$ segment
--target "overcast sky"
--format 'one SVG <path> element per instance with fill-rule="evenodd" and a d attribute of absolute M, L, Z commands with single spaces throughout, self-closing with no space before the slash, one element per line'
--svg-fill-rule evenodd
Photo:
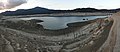
<path fill-rule="evenodd" d="M 101 9 L 112 9 L 119 8 L 120 6 L 120 2 L 119 4 L 120 0 L 0 0 L 0 9 L 3 9 L 1 10 L 0 11 L 0 12 L 8 10 L 13 10 L 22 9 L 26 9 L 33 8 L 37 6 L 43 7 L 51 9 L 63 9 L 61 10 L 66 9 L 70 9 L 81 8 L 85 7 L 83 8 L 89 7 Z M 3 10 L 4 9 L 6 10 Z"/>

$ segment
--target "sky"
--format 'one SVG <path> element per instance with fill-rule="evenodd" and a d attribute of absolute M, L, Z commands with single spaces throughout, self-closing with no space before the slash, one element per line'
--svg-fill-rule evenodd
<path fill-rule="evenodd" d="M 81 8 L 85 8 L 90 7 L 100 9 L 111 9 L 120 8 L 120 2 L 119 4 L 120 0 L 0 0 L 0 12 L 9 11 L 9 10 L 12 11 L 19 9 L 27 9 L 37 7 L 37 6 L 51 9 L 58 9 L 65 10 L 68 9 L 66 10 L 70 9 Z"/>

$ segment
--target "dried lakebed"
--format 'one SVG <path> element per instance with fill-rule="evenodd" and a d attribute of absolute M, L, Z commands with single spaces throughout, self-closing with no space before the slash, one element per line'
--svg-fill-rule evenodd
<path fill-rule="evenodd" d="M 104 40 L 107 38 L 107 34 L 106 37 L 102 36 L 109 33 L 109 29 L 111 28 L 112 22 L 101 18 L 102 19 L 97 19 L 85 22 L 82 22 L 68 24 L 69 26 L 69 27 L 64 29 L 58 30 L 51 30 L 45 29 L 40 25 L 39 25 L 35 23 L 39 21 L 34 20 L 30 20 L 26 21 L 22 20 L 14 22 L 15 21 L 10 21 L 6 20 L 2 21 L 1 19 L 0 24 L 0 36 L 1 34 L 0 42 L 1 40 L 0 45 L 1 45 L 0 47 L 0 51 L 4 52 L 8 51 L 13 52 L 39 52 L 37 51 L 42 52 L 89 52 L 87 51 L 91 52 L 95 52 L 100 46 L 96 46 L 96 48 L 94 49 L 90 49 L 91 47 L 94 48 L 94 46 L 99 43 L 95 43 L 100 41 L 96 41 L 99 40 L 101 40 L 99 44 L 100 44 L 101 46 L 104 41 L 103 40 L 102 42 L 102 37 L 105 38 Z M 80 24 L 82 23 L 82 25 Z M 108 26 L 109 26 L 108 28 L 107 26 Z M 106 30 L 106 26 L 107 28 Z M 105 32 L 106 31 L 108 32 Z M 103 34 L 104 33 L 106 34 Z"/>

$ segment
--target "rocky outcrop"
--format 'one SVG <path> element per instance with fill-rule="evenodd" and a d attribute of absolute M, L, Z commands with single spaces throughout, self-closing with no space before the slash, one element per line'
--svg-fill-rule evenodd
<path fill-rule="evenodd" d="M 2 46 L 2 52 L 14 52 L 14 50 L 12 46 L 11 47 L 11 42 L 7 40 L 4 36 L 4 35 L 1 34 L 1 37 L 5 43 L 4 42 L 4 46 Z"/>

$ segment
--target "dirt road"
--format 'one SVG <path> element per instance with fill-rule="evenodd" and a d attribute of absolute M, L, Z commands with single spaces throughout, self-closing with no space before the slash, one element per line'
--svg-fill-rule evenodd
<path fill-rule="evenodd" d="M 111 31 L 110 32 L 107 40 L 106 41 L 99 50 L 99 51 L 96 52 L 120 52 L 120 12 L 117 13 L 112 15 L 109 19 L 109 20 L 113 20 L 114 22 L 112 28 L 111 26 Z"/>
<path fill-rule="evenodd" d="M 112 17 L 116 23 L 115 25 L 116 25 L 115 29 L 116 27 L 115 31 L 116 29 L 116 35 L 117 33 L 116 38 L 116 44 L 115 44 L 113 52 L 120 52 L 120 12 L 119 12 L 113 16 Z M 115 16 L 115 17 L 114 18 L 114 16 Z"/>

